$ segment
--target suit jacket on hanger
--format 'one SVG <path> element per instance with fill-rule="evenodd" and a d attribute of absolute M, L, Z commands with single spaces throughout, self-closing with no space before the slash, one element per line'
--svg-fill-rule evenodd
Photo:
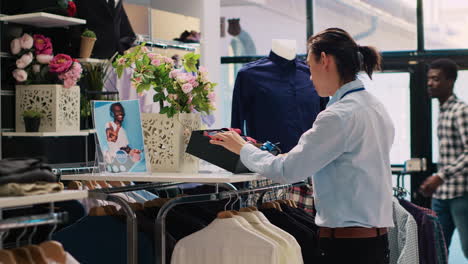
<path fill-rule="evenodd" d="M 81 28 L 80 32 L 76 32 L 75 37 L 77 40 L 73 42 L 77 45 L 76 51 L 78 51 L 80 41 L 78 39 L 81 33 L 85 27 L 95 32 L 97 37 L 97 40 L 94 47 L 92 57 L 95 58 L 107 59 L 113 56 L 115 52 L 123 53 L 123 52 L 131 47 L 136 38 L 136 36 L 132 28 L 126 13 L 123 7 L 122 1 L 118 1 L 115 8 L 113 9 L 109 6 L 107 0 L 75 0 L 77 8 L 77 17 L 88 20 L 87 21 L 86 25 Z"/>

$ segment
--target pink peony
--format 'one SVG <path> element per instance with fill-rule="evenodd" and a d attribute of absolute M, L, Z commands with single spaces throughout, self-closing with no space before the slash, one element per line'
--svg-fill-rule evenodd
<path fill-rule="evenodd" d="M 53 56 L 51 55 L 44 54 L 40 54 L 36 56 L 36 60 L 41 64 L 49 64 L 50 62 L 53 58 Z"/>
<path fill-rule="evenodd" d="M 50 61 L 49 66 L 49 71 L 52 72 L 61 74 L 66 72 L 69 70 L 73 63 L 73 59 L 69 56 L 65 54 L 58 54 Z"/>
<path fill-rule="evenodd" d="M 151 59 L 149 60 L 153 60 L 157 58 L 158 56 L 158 54 L 154 53 L 148 53 L 147 56 Z"/>
<path fill-rule="evenodd" d="M 48 38 L 44 36 L 39 34 L 35 34 L 34 37 L 34 46 L 36 55 L 42 54 L 51 55 L 53 54 L 52 44 L 50 38 Z"/>
<path fill-rule="evenodd" d="M 28 34 L 24 34 L 20 39 L 21 48 L 26 49 L 31 49 L 33 47 L 33 43 L 34 41 L 32 37 Z"/>
<path fill-rule="evenodd" d="M 25 54 L 20 58 L 16 61 L 16 64 L 17 68 L 23 69 L 27 67 L 32 61 L 33 60 L 33 56 L 31 52 Z"/>
<path fill-rule="evenodd" d="M 65 88 L 69 88 L 73 87 L 76 83 L 76 81 L 72 79 L 65 79 L 64 82 L 64 86 Z"/>
<path fill-rule="evenodd" d="M 194 83 L 191 83 L 193 87 L 198 87 L 199 85 L 200 84 L 196 81 L 192 82 Z"/>
<path fill-rule="evenodd" d="M 123 58 L 119 58 L 117 61 L 119 66 L 120 65 L 124 65 L 126 63 L 126 59 L 122 57 Z"/>
<path fill-rule="evenodd" d="M 216 98 L 216 94 L 213 92 L 212 92 L 208 94 L 207 97 L 210 101 L 210 102 L 214 102 Z"/>
<path fill-rule="evenodd" d="M 169 77 L 174 79 L 179 75 L 180 71 L 181 70 L 173 70 L 169 73 Z"/>
<path fill-rule="evenodd" d="M 156 66 L 160 66 L 161 65 L 161 61 L 158 59 L 153 59 L 151 62 L 152 65 Z"/>
<path fill-rule="evenodd" d="M 174 61 L 170 58 L 168 57 L 164 57 L 164 62 L 167 64 L 173 64 Z"/>
<path fill-rule="evenodd" d="M 190 93 L 193 89 L 193 86 L 189 83 L 184 83 L 186 84 L 182 85 L 182 89 L 185 94 L 186 94 Z"/>
<path fill-rule="evenodd" d="M 28 76 L 27 72 L 22 69 L 17 69 L 15 70 L 14 70 L 12 74 L 13 74 L 13 76 L 18 82 L 22 82 L 26 81 Z"/>
<path fill-rule="evenodd" d="M 41 69 L 41 65 L 37 64 L 36 64 L 32 66 L 33 72 L 35 73 L 39 73 Z"/>
<path fill-rule="evenodd" d="M 21 46 L 20 39 L 18 38 L 14 39 L 13 39 L 10 46 L 11 50 L 11 52 L 13 55 L 17 55 L 21 50 Z"/>

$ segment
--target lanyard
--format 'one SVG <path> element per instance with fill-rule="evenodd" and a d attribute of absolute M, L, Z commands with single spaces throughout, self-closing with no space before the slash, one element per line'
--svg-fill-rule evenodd
<path fill-rule="evenodd" d="M 363 87 L 359 88 L 358 88 L 351 90 L 347 91 L 346 93 L 341 96 L 340 100 L 344 98 L 346 95 L 356 92 L 361 91 L 366 89 Z"/>

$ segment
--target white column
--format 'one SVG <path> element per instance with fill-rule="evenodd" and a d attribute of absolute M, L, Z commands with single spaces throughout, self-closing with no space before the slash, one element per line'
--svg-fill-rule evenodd
<path fill-rule="evenodd" d="M 201 47 L 201 65 L 205 66 L 208 69 L 210 82 L 219 83 L 220 79 L 220 43 L 220 0 L 199 0 L 201 5 Z M 219 128 L 220 126 L 221 111 L 215 111 L 216 123 L 211 127 L 215 128 Z M 216 96 L 216 101 L 218 105 L 221 98 L 220 84 L 215 88 Z"/>

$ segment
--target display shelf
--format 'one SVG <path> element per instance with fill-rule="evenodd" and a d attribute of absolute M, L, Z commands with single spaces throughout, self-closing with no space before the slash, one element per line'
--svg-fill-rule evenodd
<path fill-rule="evenodd" d="M 84 174 L 64 175 L 60 176 L 62 180 L 94 180 L 117 181 L 151 182 L 173 182 L 196 183 L 232 183 L 266 179 L 264 177 L 254 173 L 244 174 L 234 174 L 227 172 L 203 173 L 162 173 L 142 174 L 102 174 Z"/>
<path fill-rule="evenodd" d="M 106 63 L 109 61 L 105 59 L 88 58 L 78 58 L 77 60 L 81 63 L 97 64 L 102 63 Z"/>
<path fill-rule="evenodd" d="M 83 131 L 73 132 L 4 132 L 3 131 L 2 136 L 9 137 L 55 137 L 74 136 L 87 136 L 91 133 L 94 133 L 90 130 L 81 130 Z"/>
<path fill-rule="evenodd" d="M 42 12 L 35 13 L 23 14 L 7 16 L 0 17 L 0 21 L 19 24 L 28 25 L 32 26 L 45 28 L 62 27 L 86 24 L 86 20 L 58 15 Z"/>
<path fill-rule="evenodd" d="M 24 196 L 4 197 L 0 197 L 0 208 L 16 207 L 30 205 L 45 203 L 56 202 L 61 201 L 81 199 L 88 197 L 88 191 L 66 190 L 60 192 L 40 195 Z"/>

